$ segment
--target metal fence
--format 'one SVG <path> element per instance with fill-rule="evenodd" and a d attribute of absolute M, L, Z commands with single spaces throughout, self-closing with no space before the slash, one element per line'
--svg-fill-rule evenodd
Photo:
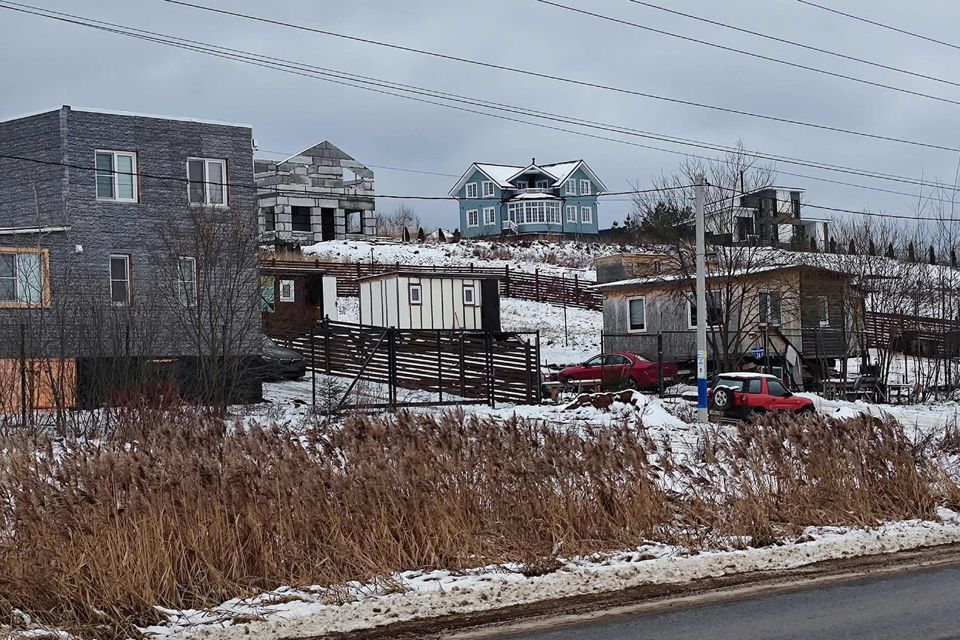
<path fill-rule="evenodd" d="M 325 320 L 316 325 L 313 331 L 288 341 L 291 346 L 306 356 L 313 380 L 313 404 L 317 404 L 316 373 L 351 379 L 350 387 L 344 392 L 339 407 L 347 406 L 350 393 L 359 382 L 364 381 L 385 386 L 385 401 L 356 400 L 349 405 L 358 408 L 379 408 L 421 405 L 426 406 L 497 403 L 539 404 L 540 400 L 539 333 L 396 329 Z M 412 400 L 400 398 L 400 389 L 423 391 L 428 396 Z"/>

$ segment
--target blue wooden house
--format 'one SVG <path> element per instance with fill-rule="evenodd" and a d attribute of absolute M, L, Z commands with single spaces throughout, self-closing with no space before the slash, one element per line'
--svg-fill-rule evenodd
<path fill-rule="evenodd" d="M 496 236 L 502 233 L 575 236 L 579 235 L 596 236 L 598 232 L 598 197 L 606 188 L 600 179 L 583 160 L 578 160 L 549 164 L 537 164 L 535 158 L 528 167 L 481 163 L 472 163 L 449 194 L 459 200 L 460 228 L 462 237 Z"/>

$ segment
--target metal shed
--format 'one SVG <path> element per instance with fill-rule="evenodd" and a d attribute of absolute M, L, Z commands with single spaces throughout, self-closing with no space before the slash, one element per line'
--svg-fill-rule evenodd
<path fill-rule="evenodd" d="M 363 277 L 359 281 L 360 323 L 364 324 L 402 329 L 420 329 L 500 331 L 499 275 L 465 272 L 434 272 L 397 271 Z"/>

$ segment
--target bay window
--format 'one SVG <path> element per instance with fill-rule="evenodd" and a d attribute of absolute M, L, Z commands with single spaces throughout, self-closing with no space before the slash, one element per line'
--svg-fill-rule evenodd
<path fill-rule="evenodd" d="M 510 221 L 519 224 L 561 224 L 561 216 L 560 205 L 559 201 L 530 200 L 530 201 L 514 202 L 508 203 L 508 217 Z"/>

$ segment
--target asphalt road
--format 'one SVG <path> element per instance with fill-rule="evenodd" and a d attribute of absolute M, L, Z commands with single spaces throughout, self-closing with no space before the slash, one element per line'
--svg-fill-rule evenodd
<path fill-rule="evenodd" d="M 681 608 L 636 616 L 600 619 L 586 624 L 518 635 L 503 635 L 503 639 L 530 640 L 666 640 L 841 639 L 935 639 L 960 638 L 960 565 L 869 578 L 799 591 L 756 597 L 739 601 Z"/>

